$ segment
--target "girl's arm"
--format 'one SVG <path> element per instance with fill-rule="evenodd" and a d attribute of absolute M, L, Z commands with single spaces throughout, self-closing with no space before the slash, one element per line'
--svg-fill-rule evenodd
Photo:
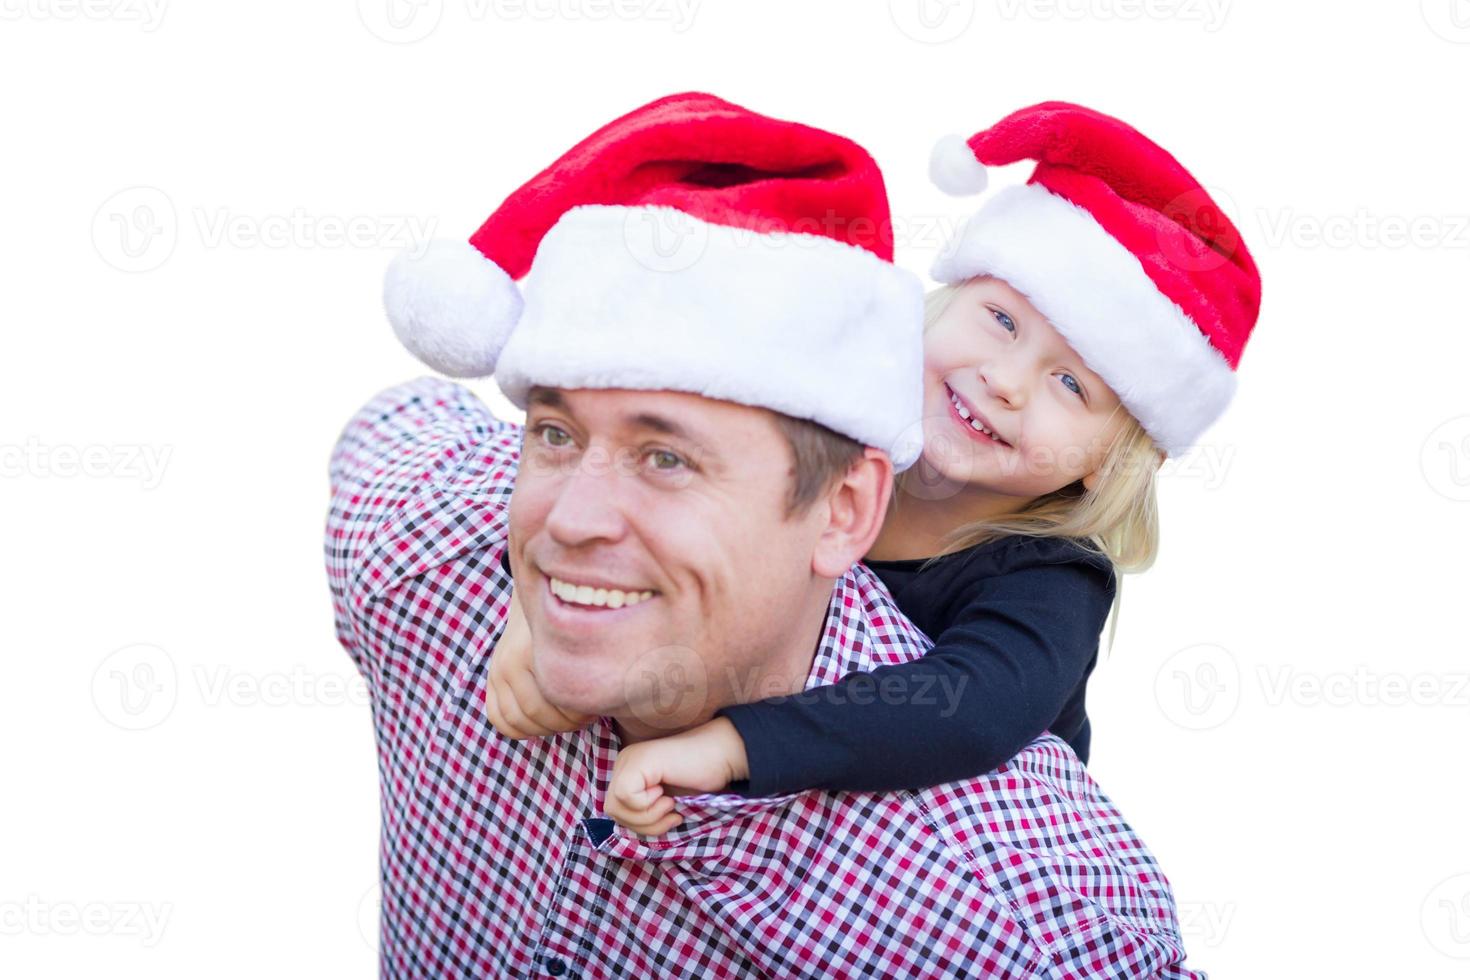
<path fill-rule="evenodd" d="M 488 670 L 485 705 L 487 717 L 493 727 L 505 737 L 518 740 L 575 730 L 589 724 L 595 717 L 564 711 L 545 700 L 533 673 L 532 637 L 519 602 L 519 592 L 513 592 L 510 598 L 504 628 L 493 649 Z M 502 556 L 502 566 L 509 576 L 508 559 Z"/>
<path fill-rule="evenodd" d="M 752 795 L 772 795 L 811 789 L 878 792 L 941 784 L 990 772 L 1051 726 L 1092 666 L 1116 586 L 1110 566 L 1067 543 L 1070 559 L 1048 539 L 1023 539 L 1010 566 L 973 582 L 967 601 L 922 659 L 849 675 L 836 683 L 796 694 L 720 709 L 717 714 L 733 723 L 743 743 L 750 778 L 728 789 Z"/>

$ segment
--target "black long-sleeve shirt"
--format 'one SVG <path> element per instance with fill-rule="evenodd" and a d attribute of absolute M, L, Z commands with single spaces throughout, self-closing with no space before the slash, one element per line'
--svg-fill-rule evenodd
<path fill-rule="evenodd" d="M 715 713 L 732 721 L 744 741 L 751 778 L 730 785 L 728 790 L 758 797 L 812 789 L 883 792 L 942 784 L 992 771 L 1045 730 L 1066 740 L 1085 763 L 1091 734 L 1085 707 L 1085 685 L 1097 659 L 1100 634 L 1116 591 L 1116 575 L 1109 559 L 1084 551 L 1074 540 L 1051 537 L 1007 536 L 943 557 L 921 572 L 926 559 L 865 561 L 886 584 L 903 612 L 935 642 L 933 648 L 918 660 L 846 676 L 835 684 L 758 702 L 728 706 Z"/>

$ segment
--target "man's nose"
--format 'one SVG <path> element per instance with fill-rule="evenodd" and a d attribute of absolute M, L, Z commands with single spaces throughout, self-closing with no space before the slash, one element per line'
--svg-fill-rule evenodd
<path fill-rule="evenodd" d="M 557 496 L 547 516 L 545 527 L 554 540 L 565 547 L 575 547 L 597 541 L 615 542 L 628 532 L 622 504 L 625 478 L 610 461 L 584 458 L 559 482 Z"/>

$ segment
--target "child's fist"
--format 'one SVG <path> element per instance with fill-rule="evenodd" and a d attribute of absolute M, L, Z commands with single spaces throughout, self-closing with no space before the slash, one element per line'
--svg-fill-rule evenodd
<path fill-rule="evenodd" d="M 682 816 L 675 811 L 675 796 L 723 791 L 731 781 L 748 778 L 747 763 L 743 742 L 734 726 L 725 718 L 717 718 L 677 735 L 627 745 L 620 753 L 614 765 L 604 809 L 607 815 L 624 827 L 645 836 L 659 836 L 682 822 Z"/>
<path fill-rule="evenodd" d="M 513 739 L 522 739 L 578 729 L 593 721 L 593 716 L 565 712 L 548 703 L 543 697 L 532 671 L 532 648 L 530 631 L 519 605 L 518 595 L 512 594 L 506 625 L 491 656 L 486 696 L 486 712 L 492 726 L 504 736 Z"/>

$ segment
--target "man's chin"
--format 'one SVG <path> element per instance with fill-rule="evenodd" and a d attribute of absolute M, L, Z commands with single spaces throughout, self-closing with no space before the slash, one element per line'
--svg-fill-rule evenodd
<path fill-rule="evenodd" d="M 586 658 L 553 651 L 544 652 L 538 648 L 535 655 L 534 672 L 543 697 L 552 705 L 565 712 L 587 715 L 615 715 L 626 706 L 621 673 L 604 663 L 589 663 Z"/>

